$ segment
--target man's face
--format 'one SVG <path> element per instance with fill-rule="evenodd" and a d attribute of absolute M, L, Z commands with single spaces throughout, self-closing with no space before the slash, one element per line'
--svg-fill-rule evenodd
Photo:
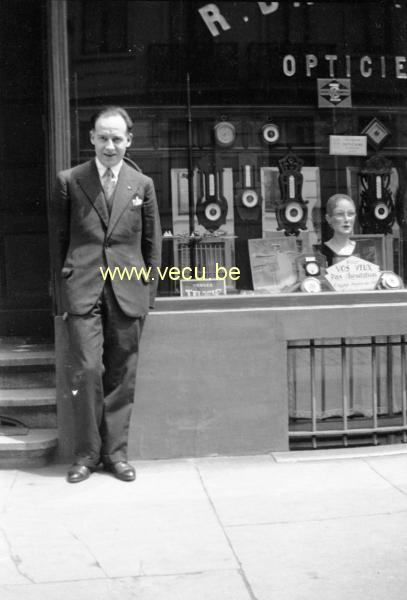
<path fill-rule="evenodd" d="M 131 145 L 132 134 L 128 132 L 126 123 L 121 115 L 102 115 L 96 120 L 95 127 L 90 133 L 90 139 L 95 148 L 96 156 L 105 167 L 111 167 L 119 163 L 123 158 L 127 148 Z"/>

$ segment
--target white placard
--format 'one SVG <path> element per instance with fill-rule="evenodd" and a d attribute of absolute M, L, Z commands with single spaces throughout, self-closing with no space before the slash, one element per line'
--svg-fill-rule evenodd
<path fill-rule="evenodd" d="M 375 289 L 381 274 L 380 267 L 372 263 L 356 257 L 351 256 L 326 269 L 325 277 L 331 285 L 335 291 L 342 292 L 371 290 Z"/>
<path fill-rule="evenodd" d="M 356 136 L 334 135 L 330 135 L 330 147 L 329 152 L 331 155 L 360 156 L 367 156 L 367 136 Z"/>
<path fill-rule="evenodd" d="M 186 297 L 193 298 L 191 297 L 213 296 L 226 295 L 226 285 L 225 280 L 208 279 L 200 280 L 193 279 L 187 280 L 189 279 L 181 280 L 180 281 L 180 287 L 181 297 Z"/>

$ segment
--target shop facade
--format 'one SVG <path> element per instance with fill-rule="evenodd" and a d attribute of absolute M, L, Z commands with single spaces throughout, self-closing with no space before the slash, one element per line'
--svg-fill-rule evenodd
<path fill-rule="evenodd" d="M 4 67 L 10 82 L 3 97 L 3 131 L 16 142 L 3 156 L 4 180 L 1 289 L 3 314 L 7 313 L 6 335 L 20 334 L 35 313 L 44 333 L 52 330 L 52 303 L 48 294 L 54 280 L 49 270 L 48 249 L 54 250 L 46 218 L 56 171 L 88 160 L 93 155 L 89 140 L 89 119 L 100 105 L 125 105 L 134 120 L 134 141 L 127 155 L 155 181 L 163 232 L 163 264 L 156 312 L 151 315 L 145 355 L 166 362 L 162 339 L 178 349 L 165 367 L 152 371 L 142 357 L 138 411 L 145 415 L 134 427 L 133 454 L 151 456 L 251 452 L 288 448 L 289 438 L 298 445 L 357 441 L 378 443 L 385 436 L 406 440 L 405 340 L 403 330 L 404 290 L 301 291 L 306 260 L 317 259 L 317 247 L 331 236 L 325 217 L 326 200 L 338 191 L 353 197 L 358 213 L 354 233 L 365 249 L 362 258 L 407 281 L 407 37 L 406 2 L 241 2 L 86 0 L 39 2 L 5 2 L 9 23 L 25 24 L 24 40 L 9 43 L 20 48 L 21 60 Z M 15 164 L 31 168 L 34 173 L 28 194 Z M 204 279 L 213 280 L 225 268 L 230 277 L 205 287 Z M 57 320 L 57 343 L 64 347 L 63 324 Z M 5 31 L 3 51 L 7 53 L 7 27 Z M 163 398 L 152 409 L 153 396 Z M 190 370 L 181 366 L 192 359 Z"/>

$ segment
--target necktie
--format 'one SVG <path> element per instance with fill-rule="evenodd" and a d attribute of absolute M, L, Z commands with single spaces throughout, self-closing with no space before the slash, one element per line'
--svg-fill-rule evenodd
<path fill-rule="evenodd" d="M 115 184 L 113 172 L 110 168 L 107 168 L 102 178 L 102 183 L 105 195 L 107 207 L 110 215 L 112 210 L 114 190 L 115 190 Z"/>

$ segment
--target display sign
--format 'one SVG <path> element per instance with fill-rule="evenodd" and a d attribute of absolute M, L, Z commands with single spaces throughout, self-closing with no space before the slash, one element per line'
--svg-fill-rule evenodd
<path fill-rule="evenodd" d="M 284 291 L 288 291 L 297 281 L 297 276 L 296 259 L 298 254 L 296 250 L 296 242 L 294 238 L 282 236 L 280 240 L 270 239 L 252 239 L 248 240 L 250 261 L 253 285 L 253 290 L 258 291 L 272 293 Z"/>
<path fill-rule="evenodd" d="M 335 135 L 329 135 L 329 142 L 330 140 L 329 151 L 330 155 L 359 156 L 367 156 L 367 136 Z"/>
<path fill-rule="evenodd" d="M 340 108 L 348 107 L 352 107 L 351 94 L 351 86 L 350 79 L 331 79 L 317 78 L 318 94 L 318 107 L 322 108 L 325 107 L 331 108 L 342 107 Z"/>
<path fill-rule="evenodd" d="M 226 285 L 225 280 L 208 279 L 202 280 L 190 279 L 192 280 L 180 280 L 180 293 L 181 297 L 186 297 L 190 298 L 195 297 L 226 295 Z"/>
<path fill-rule="evenodd" d="M 390 135 L 390 132 L 384 124 L 380 120 L 375 117 L 369 123 L 362 132 L 362 134 L 365 134 L 369 142 L 375 150 L 378 150 L 384 143 Z"/>
<path fill-rule="evenodd" d="M 335 291 L 341 292 L 360 291 L 375 290 L 381 274 L 380 267 L 372 263 L 356 257 L 351 256 L 327 268 L 325 277 Z"/>

